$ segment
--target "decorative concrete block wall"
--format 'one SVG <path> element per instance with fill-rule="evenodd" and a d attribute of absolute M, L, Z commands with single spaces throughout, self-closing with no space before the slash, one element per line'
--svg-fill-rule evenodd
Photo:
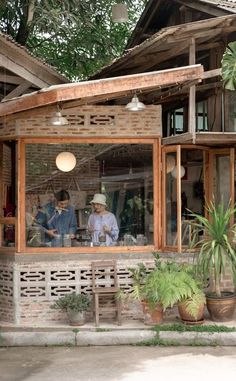
<path fill-rule="evenodd" d="M 57 298 L 71 292 L 80 292 L 91 295 L 92 287 L 92 279 L 91 260 L 117 259 L 117 264 L 118 276 L 120 288 L 128 293 L 132 286 L 132 281 L 129 269 L 136 266 L 141 262 L 145 263 L 150 271 L 154 266 L 153 256 L 150 254 L 112 254 L 108 257 L 102 254 L 92 255 L 81 254 L 79 259 L 72 255 L 66 260 L 62 256 L 56 255 L 51 255 L 49 260 L 39 260 L 35 254 L 35 262 L 32 257 L 28 260 L 28 255 L 20 256 L 17 261 L 0 261 L 0 321 L 9 322 L 19 325 L 36 325 L 68 323 L 66 318 L 66 314 L 56 310 L 52 310 L 50 307 Z M 123 309 L 123 315 L 124 319 L 139 319 L 143 316 L 139 303 L 131 303 Z M 176 260 L 180 262 L 192 263 L 192 254 L 173 254 L 163 254 L 162 258 L 166 260 Z M 225 290 L 233 290 L 232 278 L 227 274 L 222 284 Z M 108 285 L 108 279 L 100 279 L 100 284 Z M 88 320 L 92 319 L 91 311 L 88 315 Z"/>
<path fill-rule="evenodd" d="M 68 293 L 74 292 L 85 293 L 91 296 L 92 290 L 92 281 L 91 260 L 84 260 L 80 261 L 76 260 L 66 260 L 42 261 L 38 262 L 22 263 L 10 263 L 6 264 L 2 263 L 0 267 L 0 320 L 14 323 L 18 325 L 33 325 L 56 322 L 66 323 L 66 318 L 65 314 L 51 309 L 50 307 L 56 299 Z M 130 259 L 128 260 L 118 260 L 117 264 L 119 283 L 120 287 L 126 292 L 130 290 L 132 283 L 130 272 L 127 268 L 135 266 L 143 260 L 137 259 Z M 127 317 L 137 319 L 140 315 L 140 311 L 127 309 L 122 313 Z M 148 268 L 153 268 L 153 259 L 144 260 Z M 109 280 L 103 278 L 99 283 L 106 285 Z M 91 313 L 88 317 L 92 319 Z"/>

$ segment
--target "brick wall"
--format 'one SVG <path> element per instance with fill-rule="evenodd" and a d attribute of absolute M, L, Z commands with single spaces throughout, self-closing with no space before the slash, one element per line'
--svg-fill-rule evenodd
<path fill-rule="evenodd" d="M 22 112 L 13 116 L 5 117 L 0 121 L 0 136 L 53 136 L 57 137 L 66 136 L 72 136 L 81 137 L 86 136 L 90 137 L 103 136 L 109 137 L 142 136 L 162 136 L 161 113 L 161 106 L 157 105 L 149 106 L 141 112 L 131 112 L 126 110 L 124 106 L 82 106 L 75 108 L 61 111 L 63 115 L 69 120 L 69 126 L 54 127 L 50 125 L 49 121 L 55 111 L 55 107 L 46 107 L 40 110 L 36 109 L 32 111 Z"/>

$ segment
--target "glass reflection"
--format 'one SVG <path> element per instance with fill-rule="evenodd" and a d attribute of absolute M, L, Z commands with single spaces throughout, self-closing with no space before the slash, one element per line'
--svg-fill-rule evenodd
<path fill-rule="evenodd" d="M 58 247 L 80 246 L 91 246 L 95 243 L 91 239 L 92 235 L 88 228 L 88 220 L 92 212 L 91 202 L 96 194 L 103 194 L 106 198 L 106 210 L 114 215 L 118 224 L 119 236 L 109 245 L 131 246 L 136 245 L 141 246 L 153 243 L 153 168 L 152 145 L 148 144 L 26 144 L 26 236 L 27 246 L 40 247 L 52 247 L 52 239 L 48 233 L 51 226 L 49 222 L 55 212 L 56 204 L 55 193 L 61 190 L 67 190 L 70 196 L 69 204 L 61 211 L 68 216 L 68 208 L 72 205 L 76 218 L 77 230 L 72 236 L 70 231 L 58 231 L 57 226 L 53 225 Z M 59 170 L 56 166 L 55 159 L 60 152 L 73 152 L 76 158 L 76 167 L 71 171 L 66 173 Z M 99 246 L 105 246 L 108 241 L 100 239 L 96 241 Z M 108 230 L 105 234 L 112 234 Z"/>

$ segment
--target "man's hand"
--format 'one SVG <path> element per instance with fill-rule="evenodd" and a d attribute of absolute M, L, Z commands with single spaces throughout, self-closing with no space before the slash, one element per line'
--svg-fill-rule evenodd
<path fill-rule="evenodd" d="M 46 233 L 50 236 L 48 237 L 55 238 L 57 234 L 57 230 L 55 229 L 50 229 L 52 230 L 47 230 Z"/>

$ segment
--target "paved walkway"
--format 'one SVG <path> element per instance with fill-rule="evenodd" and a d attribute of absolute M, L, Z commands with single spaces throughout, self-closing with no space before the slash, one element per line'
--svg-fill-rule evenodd
<path fill-rule="evenodd" d="M 176 347 L 163 348 L 157 347 L 150 347 L 120 346 L 118 347 L 88 347 L 84 348 L 78 347 L 19 348 L 0 348 L 1 381 L 99 381 L 141 381 L 146 380 L 150 381 L 165 380 L 185 381 L 214 380 L 219 380 L 223 379 L 234 380 L 236 375 L 236 348 Z"/>

